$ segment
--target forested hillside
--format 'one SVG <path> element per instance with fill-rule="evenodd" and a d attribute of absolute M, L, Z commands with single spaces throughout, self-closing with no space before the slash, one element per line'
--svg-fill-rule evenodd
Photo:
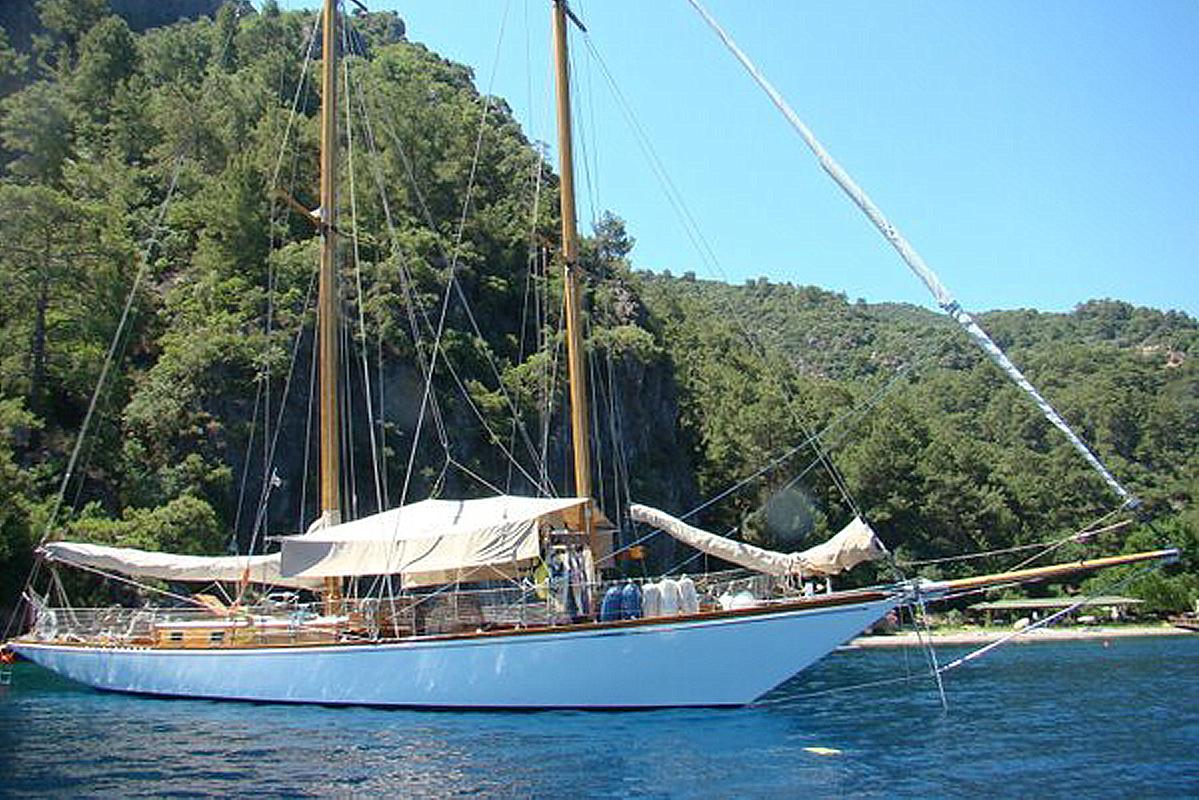
<path fill-rule="evenodd" d="M 1066 441 L 950 319 L 907 305 L 854 303 L 830 291 L 757 280 L 738 287 L 711 281 L 643 274 L 643 295 L 678 368 L 684 428 L 697 442 L 696 474 L 703 495 L 714 492 L 752 471 L 788 444 L 816 433 L 867 517 L 903 560 L 924 560 L 1056 539 L 1113 509 L 1117 500 Z M 982 324 L 1122 480 L 1142 499 L 1153 524 L 1099 538 L 1107 547 L 1146 547 L 1172 542 L 1186 545 L 1189 574 L 1167 582 L 1154 577 L 1141 587 L 1162 605 L 1188 605 L 1199 586 L 1193 577 L 1199 517 L 1192 508 L 1199 481 L 1199 325 L 1187 316 L 1105 300 L 1082 303 L 1070 314 L 1007 310 L 982 315 Z M 819 531 L 829 511 L 843 505 L 834 486 L 813 474 L 799 487 L 790 484 L 793 474 L 810 466 L 812 455 L 803 451 L 733 514 L 744 516 L 757 507 L 746 533 L 781 546 L 811 518 Z"/>
<path fill-rule="evenodd" d="M 314 29 L 312 14 L 228 3 L 214 15 L 137 33 L 102 0 L 39 0 L 37 33 L 24 45 L 0 37 L 0 571 L 5 605 L 19 592 L 35 543 L 45 534 L 188 552 L 218 552 L 302 527 L 316 515 L 309 401 L 316 234 L 283 197 L 315 207 L 318 93 L 306 55 Z M 1060 538 L 1112 509 L 1115 499 L 1031 406 L 944 318 L 915 307 L 858 303 L 819 289 L 757 281 L 741 286 L 635 272 L 636 250 L 618 217 L 607 215 L 584 244 L 598 489 L 607 513 L 617 520 L 630 497 L 681 513 L 743 481 L 745 485 L 698 516 L 699 523 L 782 548 L 811 543 L 846 522 L 855 503 L 904 561 Z M 349 512 L 362 514 L 431 493 L 568 491 L 563 405 L 555 179 L 540 147 L 528 141 L 502 100 L 479 95 L 469 70 L 415 44 L 394 14 L 357 14 L 346 79 L 357 120 L 348 127 L 341 214 L 357 235 L 344 247 L 345 377 Z M 1199 325 L 1187 316 L 1095 300 L 1068 314 L 995 312 L 983 323 L 1146 504 L 1156 523 L 1112 533 L 1098 543 L 1109 550 L 1169 540 L 1188 546 L 1184 570 L 1142 581 L 1138 589 L 1162 608 L 1185 606 L 1199 596 L 1199 521 L 1191 505 L 1199 485 Z M 111 359 L 73 476 L 63 479 L 100 376 Z M 652 556 L 667 567 L 681 554 L 657 542 Z M 832 468 L 802 444 L 816 434 Z M 424 370 L 431 368 L 433 393 L 426 404 Z"/>

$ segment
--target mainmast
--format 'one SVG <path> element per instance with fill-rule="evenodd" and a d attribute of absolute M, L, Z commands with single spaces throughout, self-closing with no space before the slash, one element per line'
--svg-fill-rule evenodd
<path fill-rule="evenodd" d="M 578 262 L 578 239 L 575 204 L 569 69 L 567 37 L 567 15 L 573 17 L 566 5 L 566 0 L 553 0 L 553 22 L 556 80 L 562 246 L 564 270 L 565 317 L 575 488 L 575 496 L 591 498 L 591 478 L 589 444 L 589 418 L 580 313 L 580 268 Z"/>
<path fill-rule="evenodd" d="M 337 211 L 336 196 L 338 125 L 337 102 L 337 25 L 336 0 L 325 0 L 322 19 L 323 41 L 322 71 L 320 225 L 322 243 L 319 280 L 318 315 L 318 340 L 320 411 L 320 445 L 321 525 L 326 526 L 338 524 L 341 520 L 339 432 L 337 376 L 339 369 L 337 263 Z M 325 581 L 330 600 L 340 593 L 340 582 L 332 578 Z"/>

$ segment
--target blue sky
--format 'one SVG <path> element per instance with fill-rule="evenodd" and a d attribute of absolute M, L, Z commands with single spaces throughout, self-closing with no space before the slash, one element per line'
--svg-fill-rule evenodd
<path fill-rule="evenodd" d="M 1142 3 L 1013 0 L 1005 3 L 706 0 L 706 6 L 757 63 L 821 140 L 902 230 L 968 310 L 1025 307 L 1064 311 L 1087 299 L 1107 296 L 1199 315 L 1199 3 L 1177 0 Z M 708 267 L 688 238 L 594 61 L 576 36 L 577 131 L 588 167 L 579 166 L 581 223 L 607 208 L 624 218 L 635 239 L 634 266 L 736 281 L 759 276 L 840 290 L 853 299 L 930 303 L 923 287 L 820 169 L 794 132 L 683 0 L 574 0 L 597 49 L 717 257 L 719 269 Z M 371 9 L 393 8 L 406 20 L 409 38 L 474 68 L 479 87 L 506 98 L 532 139 L 552 140 L 548 0 L 373 0 Z M 316 4 L 284 0 L 285 9 Z"/>

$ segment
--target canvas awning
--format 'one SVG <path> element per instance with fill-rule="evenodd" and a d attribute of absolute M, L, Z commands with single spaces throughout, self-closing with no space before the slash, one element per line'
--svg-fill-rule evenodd
<path fill-rule="evenodd" d="M 300 588 L 314 588 L 321 584 L 320 580 L 285 578 L 280 574 L 280 554 L 249 556 L 223 556 L 217 557 L 186 555 L 74 542 L 47 542 L 40 547 L 39 554 L 51 561 L 130 576 L 185 582 L 247 581 L 253 583 Z"/>
<path fill-rule="evenodd" d="M 643 505 L 632 505 L 630 509 L 630 519 L 651 525 L 679 540 L 708 554 L 757 571 L 773 575 L 805 574 L 834 575 L 849 569 L 861 562 L 882 557 L 887 551 L 867 523 L 857 517 L 828 541 L 800 553 L 782 553 L 758 547 L 701 530 L 659 510 Z"/>
<path fill-rule="evenodd" d="M 533 565 L 541 557 L 540 524 L 545 521 L 551 528 L 581 530 L 587 498 L 544 498 L 503 495 L 469 500 L 428 499 L 347 523 L 311 530 L 305 534 L 282 538 L 282 572 L 289 576 L 309 578 L 393 574 L 401 574 L 405 586 L 420 586 L 466 580 L 481 580 L 510 576 L 521 568 Z M 597 530 L 611 529 L 610 523 L 594 508 L 590 524 Z"/>

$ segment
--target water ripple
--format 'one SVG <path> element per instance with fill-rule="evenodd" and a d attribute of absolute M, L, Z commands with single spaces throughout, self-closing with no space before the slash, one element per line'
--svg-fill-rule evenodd
<path fill-rule="evenodd" d="M 772 705 L 736 710 L 672 710 L 624 714 L 550 713 L 438 713 L 145 699 L 83 690 L 28 664 L 18 666 L 13 687 L 0 699 L 0 796 L 194 796 L 198 795 L 472 797 L 695 797 L 896 796 L 1199 797 L 1199 637 L 1012 646 L 946 677 L 950 711 L 944 714 L 918 654 L 895 651 L 843 651 L 776 691 Z M 912 669 L 911 683 L 808 697 L 814 692 L 903 675 Z M 839 754 L 817 755 L 804 748 L 833 748 Z"/>

